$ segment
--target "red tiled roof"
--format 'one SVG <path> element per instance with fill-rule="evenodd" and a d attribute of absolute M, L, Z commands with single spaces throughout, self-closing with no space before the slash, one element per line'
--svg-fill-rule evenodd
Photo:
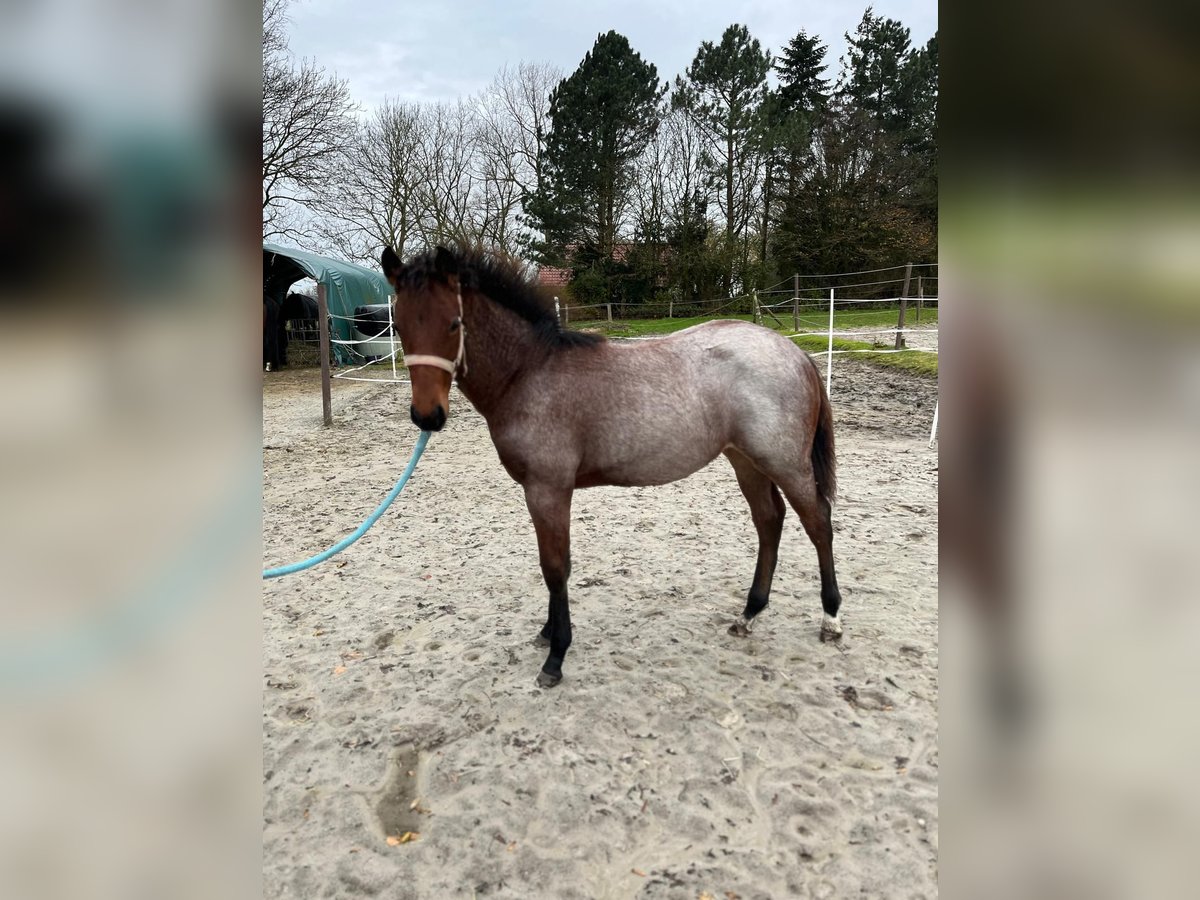
<path fill-rule="evenodd" d="M 538 272 L 538 283 L 547 286 L 560 286 L 570 284 L 572 273 L 570 269 L 550 267 L 541 267 Z"/>
<path fill-rule="evenodd" d="M 572 269 L 549 267 L 541 267 L 538 272 L 538 283 L 547 286 L 563 286 L 569 284 L 572 279 Z M 612 259 L 617 262 L 625 262 L 630 252 L 640 245 L 626 242 L 615 244 L 612 253 Z M 578 244 L 571 244 L 566 247 L 568 256 L 572 256 L 578 248 Z M 666 254 L 665 248 L 660 248 L 658 252 L 660 259 Z"/>

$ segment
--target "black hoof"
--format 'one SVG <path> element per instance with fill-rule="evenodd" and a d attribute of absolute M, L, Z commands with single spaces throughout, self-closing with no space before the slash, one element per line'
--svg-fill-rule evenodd
<path fill-rule="evenodd" d="M 747 637 L 751 636 L 751 632 L 746 623 L 742 621 L 738 621 L 729 627 L 728 633 L 735 636 L 743 637 Z"/>
<path fill-rule="evenodd" d="M 562 679 L 561 673 L 554 675 L 543 670 L 539 672 L 537 679 L 537 683 L 539 687 L 548 688 L 552 687 L 558 684 Z"/>

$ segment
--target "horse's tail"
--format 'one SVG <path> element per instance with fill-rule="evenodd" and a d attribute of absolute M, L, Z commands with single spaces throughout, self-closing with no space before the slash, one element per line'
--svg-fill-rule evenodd
<path fill-rule="evenodd" d="M 835 501 L 837 486 L 832 407 L 824 385 L 818 378 L 818 386 L 820 406 L 818 420 L 811 452 L 811 460 L 817 486 L 820 493 L 831 505 Z"/>

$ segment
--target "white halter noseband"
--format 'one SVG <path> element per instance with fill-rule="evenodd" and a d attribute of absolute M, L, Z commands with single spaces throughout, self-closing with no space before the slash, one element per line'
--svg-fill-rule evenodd
<path fill-rule="evenodd" d="M 461 376 L 467 375 L 467 368 L 465 354 L 465 336 L 466 328 L 463 316 L 461 289 L 457 296 L 459 308 L 458 329 L 460 337 L 458 350 L 455 359 L 451 360 L 438 356 L 418 354 L 404 356 L 404 364 L 409 367 L 420 365 L 436 367 L 450 373 L 453 379 L 458 375 L 461 366 Z"/>

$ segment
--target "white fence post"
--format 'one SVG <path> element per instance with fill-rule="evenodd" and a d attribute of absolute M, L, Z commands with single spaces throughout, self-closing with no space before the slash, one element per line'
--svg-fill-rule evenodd
<path fill-rule="evenodd" d="M 831 394 L 832 357 L 833 351 L 833 341 L 835 289 L 831 287 L 830 292 L 830 298 L 829 329 L 827 359 L 827 372 L 826 385 L 827 395 Z"/>
<path fill-rule="evenodd" d="M 800 301 L 799 274 L 793 275 L 793 285 L 794 289 L 793 304 L 794 331 L 799 332 L 799 307 Z"/>

